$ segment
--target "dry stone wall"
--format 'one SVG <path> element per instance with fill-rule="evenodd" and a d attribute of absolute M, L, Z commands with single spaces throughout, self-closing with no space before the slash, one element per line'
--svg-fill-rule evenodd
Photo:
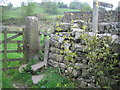
<path fill-rule="evenodd" d="M 119 16 L 120 16 L 118 11 L 110 11 L 106 12 L 99 12 L 99 16 L 98 21 L 99 21 L 98 28 L 99 33 L 102 33 L 100 34 L 104 33 L 108 33 L 120 35 L 120 27 Z M 92 30 L 92 12 L 65 12 L 63 18 L 59 21 L 69 23 L 74 20 L 82 20 L 86 22 L 85 25 L 87 26 L 87 30 L 90 31 Z"/>
<path fill-rule="evenodd" d="M 75 19 L 79 20 L 83 20 L 88 22 L 92 22 L 92 12 L 90 11 L 86 12 L 65 12 L 63 18 L 60 20 L 63 22 L 67 22 L 67 23 L 72 21 L 73 20 L 77 20 Z M 117 11 L 108 11 L 104 12 L 99 12 L 99 18 L 98 16 L 99 20 L 97 21 L 102 22 L 106 22 L 110 21 L 114 22 L 118 22 L 119 16 L 119 12 Z"/>
<path fill-rule="evenodd" d="M 84 21 L 80 20 L 75 20 L 74 23 L 60 23 L 54 27 L 54 31 L 50 40 L 50 44 L 48 64 L 51 66 L 56 67 L 60 67 L 63 71 L 65 74 L 65 75 L 69 74 L 69 73 L 72 69 L 72 67 L 68 67 L 68 64 L 72 65 L 76 68 L 74 68 L 72 74 L 72 78 L 78 80 L 76 81 L 80 82 L 80 86 L 85 87 L 89 87 L 91 88 L 100 87 L 95 84 L 94 77 L 90 69 L 90 67 L 91 63 L 86 58 L 86 56 L 87 52 L 85 51 L 87 47 L 85 44 L 85 41 L 79 38 L 83 33 L 83 32 L 87 34 L 89 35 L 87 36 L 91 36 L 94 34 L 91 32 L 85 32 L 82 28 L 82 27 L 85 23 Z M 113 37 L 113 40 L 116 40 L 116 44 L 120 46 L 120 41 L 118 40 L 117 42 L 116 38 L 117 40 L 119 36 L 118 35 L 106 34 L 99 34 L 97 35 L 101 37 L 104 36 L 109 36 Z M 66 58 L 65 57 L 69 56 L 68 52 L 71 53 L 76 53 L 76 55 L 72 57 L 75 61 L 74 65 L 70 60 L 69 60 Z M 66 54 L 66 50 L 70 50 L 67 52 Z"/>

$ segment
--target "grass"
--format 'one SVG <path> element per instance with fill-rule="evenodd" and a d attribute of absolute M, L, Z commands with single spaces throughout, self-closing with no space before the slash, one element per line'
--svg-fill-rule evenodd
<path fill-rule="evenodd" d="M 9 76 L 13 75 L 14 74 L 16 70 L 9 70 L 11 71 L 7 71 L 6 73 L 2 72 L 4 73 L 0 72 L 3 74 L 1 74 L 0 75 L 2 75 L 2 79 L 0 81 L 2 81 L 2 85 L 4 85 L 1 87 L 6 88 L 12 88 L 12 80 Z M 23 54 L 21 53 L 7 53 L 7 57 L 8 59 L 17 58 L 22 58 L 23 56 Z M 10 63 L 10 61 L 6 63 L 7 65 L 5 66 L 9 67 L 13 67 L 20 66 L 21 65 L 21 61 L 11 61 Z M 7 50 L 16 50 L 17 48 L 17 42 L 16 44 L 8 43 L 7 46 Z M 22 36 L 19 37 L 14 39 L 15 40 L 22 40 Z M 3 45 L 4 44 L 0 44 L 0 48 L 1 46 L 0 50 L 4 50 Z M 4 36 L 1 32 L 0 35 L 2 37 L 0 41 L 5 39 L 3 38 Z M 8 38 L 16 34 L 8 34 L 7 36 Z M 0 58 L 3 59 L 3 57 L 4 57 L 2 53 L 0 53 Z M 0 67 L 1 65 L 0 69 L 1 68 L 3 67 L 4 68 L 1 64 Z"/>
<path fill-rule="evenodd" d="M 43 79 L 37 84 L 35 86 L 32 82 L 32 79 L 31 78 L 32 74 L 30 73 L 25 72 L 23 73 L 19 73 L 17 70 L 15 74 L 14 72 L 14 74 L 11 78 L 10 80 L 10 84 L 12 84 L 11 81 L 15 83 L 19 83 L 19 85 L 23 85 L 28 87 L 29 88 L 76 88 L 76 87 L 73 82 L 70 81 L 65 79 L 60 75 L 59 75 L 57 67 L 56 69 L 51 67 L 47 68 L 46 70 L 42 70 L 44 71 L 44 75 L 45 75 Z M 7 85 L 6 81 L 3 86 L 3 87 L 7 87 L 4 85 Z M 8 85 L 8 87 L 11 87 L 11 85 Z"/>
<path fill-rule="evenodd" d="M 21 53 L 7 53 L 7 58 L 9 59 L 18 58 L 22 58 L 23 56 L 23 54 Z M 13 67 L 21 65 L 21 62 L 19 61 L 13 61 L 11 62 L 7 62 L 7 67 Z M 13 44 L 15 43 L 8 43 L 7 46 L 7 50 L 17 50 L 17 43 Z M 19 37 L 12 40 L 22 40 L 22 36 Z M 8 38 L 16 34 L 8 34 L 7 36 Z M 0 48 L 1 46 L 2 48 L 1 47 L 0 50 L 1 50 L 5 49 L 3 47 L 3 44 L 0 44 Z M 3 58 L 3 54 L 2 55 L 1 53 L 0 58 Z M 3 33 L 2 36 L 4 36 Z M 3 37 L 2 40 L 4 40 Z M 21 45 L 22 45 L 22 44 L 21 43 Z"/>
<path fill-rule="evenodd" d="M 59 88 L 63 87 L 65 88 L 69 87 L 70 88 L 75 87 L 73 83 L 69 81 L 64 79 L 63 77 L 59 75 L 57 69 L 49 68 L 44 72 L 45 74 L 45 78 L 44 76 L 43 80 L 40 81 L 38 85 L 33 85 L 31 78 L 32 74 L 26 72 L 22 73 L 18 73 L 20 72 L 17 70 L 11 70 L 7 71 L 7 74 L 3 72 L 3 74 L 1 74 L 0 75 L 2 75 L 2 79 L 0 79 L 1 82 L 2 80 L 2 88 L 13 88 L 13 83 L 19 83 L 21 85 L 26 85 L 32 88 L 55 88 L 59 87 Z M 23 55 L 22 53 L 8 53 L 7 56 L 8 59 L 15 58 L 19 58 L 21 57 L 22 59 Z M 7 62 L 7 67 L 9 67 L 20 66 L 21 64 L 21 62 L 19 61 L 14 61 L 10 62 Z M 14 44 L 8 43 L 7 48 L 9 50 L 13 50 L 17 49 L 17 44 Z M 22 36 L 19 37 L 14 39 L 15 40 L 22 40 Z M 44 37 L 43 35 L 40 41 L 40 43 L 43 43 Z M 15 34 L 8 34 L 7 37 L 10 37 L 14 35 Z M 3 58 L 3 54 L 2 55 L 1 53 L 0 58 Z M 3 44 L 0 44 L 0 47 L 3 47 Z M 4 34 L 0 34 L 2 37 L 4 36 L 2 35 Z M 3 38 L 1 40 L 5 40 Z M 1 50 L 3 50 L 3 48 L 0 49 Z"/>
<path fill-rule="evenodd" d="M 54 17 L 59 15 L 63 15 L 65 13 L 63 12 L 74 11 L 81 11 L 78 9 L 74 9 L 62 8 L 58 8 L 58 14 L 57 15 L 46 13 L 44 12 L 44 8 L 42 8 L 38 6 L 36 6 L 36 8 L 34 10 L 33 14 L 37 14 L 36 13 L 38 14 L 45 15 L 49 17 Z M 16 18 L 21 18 L 22 13 L 21 15 L 22 8 L 21 10 L 21 8 L 18 8 L 14 9 L 7 11 L 5 15 L 6 15 L 5 18 L 5 19 Z"/>
<path fill-rule="evenodd" d="M 59 8 L 58 11 L 60 14 L 64 14 L 64 12 L 77 11 L 81 11 L 78 9 L 73 9 L 63 8 Z"/>
<path fill-rule="evenodd" d="M 3 82 L 3 87 L 6 88 L 12 88 L 12 86 L 13 82 L 17 82 L 21 84 L 27 84 L 29 87 L 36 88 L 34 87 L 39 88 L 48 88 L 65 87 L 74 87 L 73 83 L 67 80 L 66 80 L 58 74 L 57 70 L 52 68 L 48 68 L 45 72 L 45 76 L 43 80 L 38 83 L 40 84 L 36 85 L 33 85 L 31 78 L 31 74 L 27 73 L 19 73 L 18 70 L 13 70 L 7 71 L 7 76 L 4 72 L 3 75 L 1 73 L 0 74 L 1 75 L 3 80 L 0 79 L 0 81 L 3 81 L 2 84 Z M 42 14 L 46 19 L 46 15 L 48 17 L 56 17 L 58 15 L 63 15 L 64 12 L 69 11 L 80 11 L 78 10 L 71 9 L 59 8 L 58 11 L 59 13 L 57 15 L 53 15 L 46 13 L 44 13 L 44 8 L 41 8 L 37 6 L 35 10 L 34 9 L 34 14 L 39 13 L 37 14 Z M 21 17 L 21 11 L 22 9 L 20 8 L 16 8 L 18 9 L 13 9 L 7 12 L 6 13 L 6 18 L 4 19 L 16 18 L 16 19 Z M 7 56 L 8 59 L 17 58 L 22 58 L 23 56 L 23 54 L 21 53 L 8 53 Z M 9 67 L 20 66 L 22 62 L 18 61 L 13 61 L 11 62 L 7 62 L 7 67 Z M 13 44 L 9 43 L 7 45 L 7 49 L 10 50 L 16 50 L 17 48 L 17 44 Z M 15 40 L 22 40 L 22 36 L 19 37 L 14 39 Z M 3 44 L 0 44 L 0 50 L 1 50 L 5 49 L 3 48 Z M 7 36 L 8 38 L 14 35 L 15 34 L 8 34 Z M 43 43 L 44 37 L 43 35 L 42 38 L 40 41 L 40 43 Z M 3 58 L 3 54 L 0 54 L 0 58 L 2 59 Z M 4 35 L 0 33 L 0 36 L 3 37 Z M 0 65 L 0 69 L 2 66 L 3 65 Z M 0 40 L 4 40 L 3 38 Z M 0 64 L 2 64 L 1 62 Z"/>
<path fill-rule="evenodd" d="M 60 75 L 59 75 L 57 67 L 56 69 L 55 69 L 51 67 L 50 68 L 49 67 L 45 73 L 45 77 L 41 80 L 37 86 L 39 87 L 37 88 L 76 88 L 74 84 L 70 81 L 65 79 Z"/>

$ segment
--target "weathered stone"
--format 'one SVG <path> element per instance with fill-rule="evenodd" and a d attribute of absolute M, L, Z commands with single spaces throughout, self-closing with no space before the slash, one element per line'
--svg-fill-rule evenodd
<path fill-rule="evenodd" d="M 24 60 L 30 61 L 32 59 L 38 60 L 39 62 L 39 55 L 40 45 L 39 40 L 40 42 L 39 38 L 38 23 L 38 18 L 37 18 L 34 16 L 27 16 L 25 19 L 25 27 L 23 36 L 24 40 L 23 38 L 24 42 L 24 47 L 26 48 L 23 48 L 24 50 L 23 49 L 24 53 Z"/>
<path fill-rule="evenodd" d="M 114 44 L 112 47 L 113 51 L 116 53 L 120 53 L 120 44 Z"/>
<path fill-rule="evenodd" d="M 78 21 L 79 20 L 84 20 L 88 22 L 92 22 L 92 12 L 65 12 L 63 18 L 60 20 L 63 22 L 67 22 L 68 23 L 72 21 L 70 20 L 75 20 L 73 21 L 77 23 Z M 111 14 L 112 18 L 110 18 L 110 12 L 109 11 L 105 13 L 99 12 L 99 16 L 98 21 L 101 22 L 108 22 L 109 21 L 118 22 L 118 11 L 116 15 L 114 11 L 112 11 L 112 16 Z M 71 13 L 72 13 L 72 14 L 71 15 Z M 76 19 L 77 19 L 77 20 L 76 21 Z"/>
<path fill-rule="evenodd" d="M 86 68 L 85 70 L 82 70 L 82 77 L 87 79 L 88 77 L 89 79 L 90 72 L 89 74 L 89 70 L 88 72 Z"/>
<path fill-rule="evenodd" d="M 77 81 L 80 83 L 82 81 L 89 83 L 91 83 L 91 80 L 90 79 L 86 79 L 79 77 L 81 78 L 77 78 Z"/>
<path fill-rule="evenodd" d="M 77 70 L 74 69 L 73 71 L 73 67 L 68 67 L 68 70 L 65 70 L 66 75 L 67 74 L 71 73 L 73 77 L 79 77 L 77 76 L 81 75 L 81 71 Z"/>
<path fill-rule="evenodd" d="M 49 58 L 60 62 L 63 61 L 63 55 L 61 55 L 53 53 L 49 53 Z"/>
<path fill-rule="evenodd" d="M 85 40 L 81 40 L 80 44 L 81 42 L 81 45 L 86 45 L 86 44 Z"/>
<path fill-rule="evenodd" d="M 77 50 L 75 51 L 78 52 L 86 50 L 88 48 L 84 45 L 76 44 L 73 44 L 71 48 L 72 52 L 73 51 Z"/>
<path fill-rule="evenodd" d="M 88 65 L 90 66 L 94 65 L 90 62 L 88 62 Z"/>
<path fill-rule="evenodd" d="M 22 73 L 25 71 L 23 70 L 27 68 L 27 64 L 25 64 L 19 67 L 19 72 Z"/>
<path fill-rule="evenodd" d="M 65 70 L 65 73 L 68 74 L 68 70 Z"/>
<path fill-rule="evenodd" d="M 53 40 L 55 40 L 61 43 L 63 43 L 64 40 L 65 39 L 59 36 L 55 36 L 50 38 Z"/>
<path fill-rule="evenodd" d="M 75 59 L 78 60 L 85 59 L 87 58 L 83 55 L 78 55 L 80 56 L 76 56 Z"/>
<path fill-rule="evenodd" d="M 90 83 L 91 81 L 89 78 L 88 79 L 84 79 L 85 82 Z"/>
<path fill-rule="evenodd" d="M 75 63 L 75 68 L 79 69 L 88 68 L 88 65 L 85 65 L 81 63 Z"/>
<path fill-rule="evenodd" d="M 44 75 L 42 74 L 40 75 L 36 75 L 32 76 L 32 80 L 34 84 L 38 84 L 39 81 L 43 79 Z"/>
<path fill-rule="evenodd" d="M 67 37 L 70 37 L 71 35 L 71 33 L 69 32 L 63 32 L 61 33 Z"/>
<path fill-rule="evenodd" d="M 79 28 L 78 24 L 75 23 L 70 27 L 75 28 Z"/>
<path fill-rule="evenodd" d="M 76 32 L 75 35 L 75 39 L 79 39 L 80 35 L 81 35 L 80 32 Z"/>
<path fill-rule="evenodd" d="M 86 58 L 86 53 L 84 52 L 76 52 L 77 56 L 82 58 Z"/>
<path fill-rule="evenodd" d="M 89 83 L 88 84 L 88 88 L 95 88 L 95 84 L 91 83 L 93 84 Z"/>
<path fill-rule="evenodd" d="M 60 26 L 55 26 L 55 31 L 57 31 L 58 33 L 57 29 L 58 27 L 62 30 L 60 32 L 66 32 L 71 30 L 70 26 L 71 28 L 71 25 L 67 23 L 63 23 L 59 25 Z"/>
<path fill-rule="evenodd" d="M 69 51 L 69 47 L 72 45 L 69 43 L 64 43 L 64 49 L 68 49 Z"/>
<path fill-rule="evenodd" d="M 85 23 L 85 21 L 81 20 L 75 20 L 74 23 Z"/>
<path fill-rule="evenodd" d="M 63 63 L 59 63 L 59 65 L 60 67 L 65 69 L 66 67 L 67 66 Z"/>
<path fill-rule="evenodd" d="M 78 33 L 83 32 L 83 30 L 79 28 L 71 28 L 71 31 L 74 32 L 80 32 Z"/>
<path fill-rule="evenodd" d="M 54 67 L 58 67 L 58 62 L 53 61 L 55 60 L 49 59 L 48 62 L 48 64 Z"/>
<path fill-rule="evenodd" d="M 87 85 L 87 83 L 83 81 L 82 80 L 80 86 L 82 87 L 86 87 Z"/>
<path fill-rule="evenodd" d="M 39 63 L 32 65 L 31 68 L 33 71 L 36 71 L 41 68 L 45 66 L 46 64 L 46 62 L 39 62 Z"/>
<path fill-rule="evenodd" d="M 79 74 L 79 72 L 78 71 L 74 69 L 72 73 L 73 75 L 73 77 L 77 77 Z"/>
<path fill-rule="evenodd" d="M 81 81 L 85 81 L 84 80 L 83 78 L 77 78 L 77 80 Z"/>
<path fill-rule="evenodd" d="M 90 81 L 94 83 L 95 81 L 95 76 L 91 76 L 90 80 L 92 80 Z"/>
<path fill-rule="evenodd" d="M 67 23 L 61 22 L 60 25 L 67 25 L 71 26 L 71 23 Z"/>
<path fill-rule="evenodd" d="M 119 44 L 120 44 L 120 36 L 116 35 L 112 35 L 112 39 L 111 43 L 114 43 L 112 42 Z"/>
<path fill-rule="evenodd" d="M 63 63 L 59 63 L 51 59 L 49 59 L 48 61 L 48 65 L 49 64 L 54 67 L 60 67 L 64 69 L 66 68 L 66 65 Z"/>
<path fill-rule="evenodd" d="M 87 64 L 88 61 L 84 59 L 82 61 L 83 64 Z"/>
<path fill-rule="evenodd" d="M 54 47 L 50 47 L 50 51 L 53 53 L 60 53 L 60 49 Z"/>
<path fill-rule="evenodd" d="M 61 48 L 61 46 L 60 42 L 56 41 L 51 39 L 50 41 L 50 45 L 56 47 L 57 48 Z"/>
<path fill-rule="evenodd" d="M 71 72 L 72 72 L 73 68 L 74 67 L 68 67 L 68 71 Z"/>

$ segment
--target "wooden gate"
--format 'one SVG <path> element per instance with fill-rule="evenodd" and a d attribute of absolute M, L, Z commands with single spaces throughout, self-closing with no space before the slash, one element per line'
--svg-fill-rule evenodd
<path fill-rule="evenodd" d="M 26 22 L 25 27 L 24 29 L 23 27 L 23 31 L 9 31 L 6 29 L 2 30 L 2 34 L 4 35 L 4 40 L 2 41 L 0 41 L 0 44 L 4 44 L 4 47 L 2 51 L 0 51 L 0 53 L 3 53 L 3 60 L 0 60 L 1 62 L 3 61 L 4 66 L 5 67 L 0 69 L 3 70 L 15 69 L 19 68 L 19 66 L 17 67 L 7 67 L 7 61 L 14 61 L 23 60 L 23 59 L 28 62 L 32 60 L 30 59 L 34 59 L 39 61 L 41 57 L 39 57 L 39 52 L 40 50 L 43 54 L 44 58 L 42 58 L 42 59 L 46 67 L 47 65 L 48 56 L 49 50 L 49 43 L 51 34 L 46 30 L 42 32 L 41 33 L 41 29 L 39 33 L 38 28 L 38 19 L 36 17 L 32 16 L 27 16 L 25 22 Z M 21 53 L 19 52 L 23 53 L 23 58 L 16 58 L 10 59 L 7 57 L 7 53 Z M 7 45 L 8 47 L 8 43 L 17 43 L 17 50 L 8 50 Z M 23 39 L 24 40 L 12 40 L 20 36 L 22 35 Z M 39 44 L 39 38 L 42 39 L 43 39 L 42 37 L 43 35 L 44 39 L 42 43 L 42 44 L 43 45 L 38 45 L 41 44 L 40 42 Z M 6 37 L 8 36 L 6 35 L 11 33 L 16 35 L 14 35 L 10 37 Z M 21 43 L 23 43 L 22 47 L 21 44 Z"/>
<path fill-rule="evenodd" d="M 23 35 L 23 31 L 9 31 L 5 28 L 6 29 L 2 30 L 2 35 L 3 33 L 4 37 L 2 41 L 0 41 L 0 44 L 3 44 L 3 48 L 4 46 L 3 50 L 0 51 L 0 53 L 3 53 L 2 61 L 1 59 L 0 62 L 3 62 L 3 68 L 0 69 L 0 70 L 4 70 L 15 69 L 19 68 L 19 66 L 17 67 L 7 67 L 7 64 L 5 64 L 9 61 L 14 61 L 23 60 L 23 58 L 18 58 L 8 59 L 7 57 L 7 53 L 21 53 L 24 51 L 22 50 L 20 45 L 22 45 L 20 44 L 24 42 L 21 40 L 12 40 L 14 39 L 22 35 Z M 8 50 L 7 45 L 8 47 L 8 43 L 17 43 L 17 50 Z M 16 34 L 12 36 L 8 38 L 8 34 Z"/>

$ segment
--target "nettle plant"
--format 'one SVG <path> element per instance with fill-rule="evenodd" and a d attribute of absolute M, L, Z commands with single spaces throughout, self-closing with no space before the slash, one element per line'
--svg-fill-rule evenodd
<path fill-rule="evenodd" d="M 71 52 L 69 49 L 65 49 L 64 53 L 65 55 L 64 60 L 66 60 L 66 64 L 68 69 L 67 72 L 68 77 L 71 79 L 72 79 L 74 68 L 75 70 L 75 64 L 76 60 L 73 58 L 77 56 L 75 52 Z"/>
<path fill-rule="evenodd" d="M 92 69 L 93 76 L 95 76 L 95 80 L 96 84 L 100 85 L 101 88 L 111 88 L 112 85 L 116 85 L 114 84 L 117 83 L 118 77 L 117 73 L 116 76 L 114 73 L 110 73 L 115 70 L 116 67 L 114 66 L 118 65 L 119 62 L 118 57 L 118 53 L 114 53 L 111 47 L 112 43 L 111 45 L 111 39 L 113 38 L 109 37 L 101 37 L 100 39 L 100 37 L 96 35 L 92 36 L 88 36 L 87 34 L 83 33 L 80 37 L 80 39 L 84 40 L 87 47 L 86 51 L 89 52 L 86 55 L 86 56 L 89 61 L 90 69 Z"/>

